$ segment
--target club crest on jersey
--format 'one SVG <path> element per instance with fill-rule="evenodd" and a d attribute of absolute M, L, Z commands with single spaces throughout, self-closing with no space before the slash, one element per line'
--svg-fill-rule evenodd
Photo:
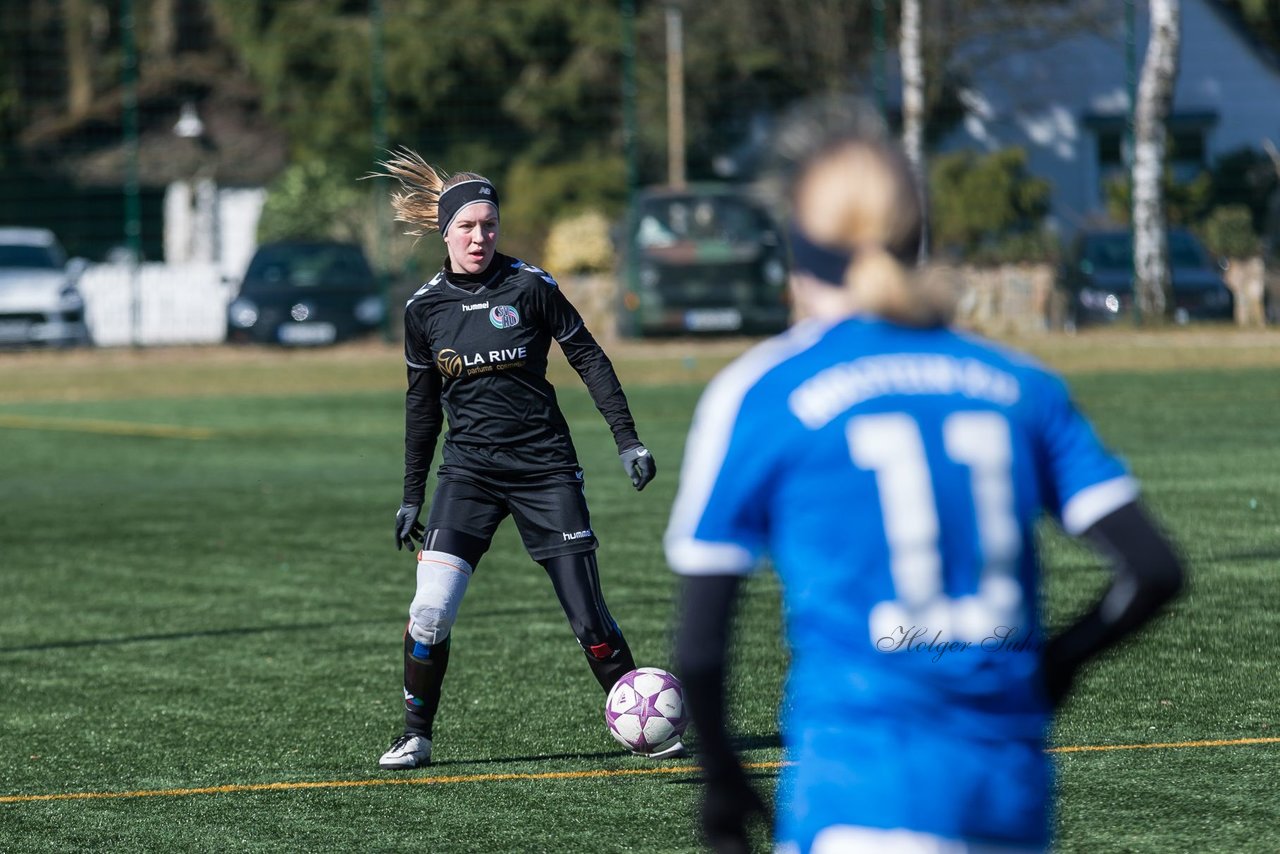
<path fill-rule="evenodd" d="M 520 321 L 520 317 L 517 311 L 513 306 L 507 305 L 499 305 L 490 310 L 489 315 L 489 320 L 494 327 L 500 329 L 508 329 L 519 325 Z"/>
<path fill-rule="evenodd" d="M 436 357 L 436 363 L 438 371 L 445 377 L 456 378 L 461 375 L 463 367 L 463 357 L 454 350 L 449 348 L 446 348 L 439 351 Z"/>

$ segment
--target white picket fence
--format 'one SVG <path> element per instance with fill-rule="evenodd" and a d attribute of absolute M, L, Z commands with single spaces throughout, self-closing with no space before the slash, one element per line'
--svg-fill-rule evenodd
<path fill-rule="evenodd" d="M 234 293 L 234 286 L 223 282 L 221 271 L 216 265 L 201 263 L 179 264 L 143 263 L 135 273 L 128 265 L 100 264 L 89 267 L 79 281 L 86 305 L 86 322 L 97 346 L 205 344 L 223 342 L 226 338 L 226 308 Z"/>

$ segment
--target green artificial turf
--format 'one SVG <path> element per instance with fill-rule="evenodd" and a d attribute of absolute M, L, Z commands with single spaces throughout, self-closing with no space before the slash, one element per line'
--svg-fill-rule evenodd
<path fill-rule="evenodd" d="M 415 574 L 411 557 L 393 547 L 392 523 L 401 490 L 403 402 L 395 349 L 386 350 L 387 370 L 311 354 L 289 354 L 285 385 L 254 369 L 252 387 L 235 386 L 251 359 L 241 356 L 223 366 L 152 357 L 78 387 L 84 359 L 38 362 L 42 385 L 0 374 L 0 851 L 693 851 L 698 776 L 692 759 L 661 766 L 622 753 L 604 730 L 601 695 L 540 568 L 526 557 L 511 525 L 504 526 L 462 604 L 437 730 L 434 767 L 396 775 L 378 772 L 375 760 L 399 729 L 401 634 Z M 1071 384 L 1103 437 L 1133 465 L 1156 517 L 1174 534 L 1194 575 L 1188 592 L 1153 630 L 1091 666 L 1054 730 L 1054 744 L 1062 747 L 1224 741 L 1278 736 L 1273 662 L 1280 635 L 1280 400 L 1274 367 L 1201 367 L 1162 371 L 1157 365 L 1130 372 L 1072 373 Z M 1278 743 L 1059 753 L 1058 849 L 1065 851 L 1275 851 L 1280 847 L 1280 798 L 1273 793 Z M 683 355 L 657 370 L 648 354 L 617 360 L 641 433 L 659 463 L 659 479 L 637 495 L 621 471 L 607 428 L 574 377 L 556 377 L 584 467 L 606 597 L 642 664 L 669 666 L 675 585 L 660 552 L 684 439 L 708 364 Z M 775 716 L 786 659 L 779 637 L 777 581 L 765 572 L 745 586 L 735 648 L 734 725 L 760 787 L 770 791 L 781 755 Z M 1050 624 L 1064 623 L 1099 591 L 1106 578 L 1091 553 L 1045 529 L 1046 609 Z M 945 797 L 945 768 L 920 788 Z M 48 393 L 61 379 L 78 390 L 72 400 Z"/>

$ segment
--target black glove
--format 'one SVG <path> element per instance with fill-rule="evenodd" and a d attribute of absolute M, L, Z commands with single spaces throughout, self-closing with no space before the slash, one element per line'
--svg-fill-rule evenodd
<path fill-rule="evenodd" d="M 630 478 L 636 490 L 641 490 L 656 476 L 656 464 L 652 455 L 642 444 L 621 452 L 620 457 L 624 470 Z"/>
<path fill-rule="evenodd" d="M 1066 702 L 1079 670 L 1079 665 L 1066 660 L 1061 650 L 1061 643 L 1055 638 L 1047 642 L 1042 659 L 1042 677 L 1046 693 L 1053 709 L 1060 709 Z"/>
<path fill-rule="evenodd" d="M 420 542 L 424 533 L 424 526 L 418 519 L 420 511 L 420 505 L 402 504 L 396 514 L 395 525 L 396 545 L 397 549 L 406 548 L 411 551 L 416 550 L 415 538 Z"/>
<path fill-rule="evenodd" d="M 748 824 L 756 817 L 770 822 L 769 810 L 759 795 L 750 784 L 740 767 L 735 767 L 735 773 L 716 778 L 708 778 L 701 807 L 701 820 L 703 833 L 710 849 L 718 854 L 748 854 Z"/>

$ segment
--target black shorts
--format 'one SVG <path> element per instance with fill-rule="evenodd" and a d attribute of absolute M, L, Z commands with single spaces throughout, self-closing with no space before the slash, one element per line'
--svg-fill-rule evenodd
<path fill-rule="evenodd" d="M 527 552 L 537 562 L 556 556 L 594 551 L 599 544 L 591 528 L 581 469 L 510 481 L 499 481 L 477 475 L 440 470 L 426 528 L 454 530 L 479 538 L 488 546 L 498 526 L 508 514 L 513 517 Z"/>

